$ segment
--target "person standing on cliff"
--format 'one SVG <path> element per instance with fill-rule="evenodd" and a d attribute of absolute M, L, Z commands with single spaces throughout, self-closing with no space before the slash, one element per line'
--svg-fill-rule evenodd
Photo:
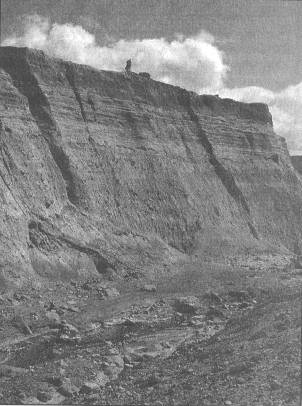
<path fill-rule="evenodd" d="M 131 66 L 132 62 L 130 58 L 129 60 L 127 60 L 125 69 L 126 75 L 127 76 L 129 76 L 131 72 Z"/>

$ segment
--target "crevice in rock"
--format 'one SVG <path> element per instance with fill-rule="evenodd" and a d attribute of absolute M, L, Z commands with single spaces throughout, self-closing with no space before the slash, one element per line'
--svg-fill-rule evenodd
<path fill-rule="evenodd" d="M 87 125 L 87 118 L 81 97 L 80 92 L 79 92 L 75 82 L 75 69 L 74 65 L 70 64 L 66 64 L 66 77 L 70 86 L 72 89 L 74 93 L 76 99 L 80 108 L 81 114 L 83 120 Z M 87 130 L 89 131 L 88 127 Z"/>
<path fill-rule="evenodd" d="M 70 247 L 80 252 L 82 252 L 89 256 L 93 261 L 96 268 L 99 273 L 106 273 L 109 268 L 114 268 L 99 252 L 99 251 L 93 248 L 85 246 L 66 237 L 60 235 L 59 239 L 64 242 Z"/>
<path fill-rule="evenodd" d="M 74 65 L 67 63 L 65 64 L 66 72 L 66 78 L 74 94 L 76 100 L 79 106 L 82 119 L 85 125 L 85 128 L 88 135 L 88 140 L 92 146 L 96 155 L 97 159 L 99 159 L 97 147 L 95 142 L 93 138 L 90 133 L 89 127 L 88 126 L 88 122 L 86 114 L 80 93 L 76 84 L 76 80 L 75 75 L 76 77 L 75 69 Z"/>
<path fill-rule="evenodd" d="M 94 117 L 94 121 L 97 122 L 96 111 L 95 104 L 91 95 L 89 94 L 88 93 L 88 98 L 87 100 L 93 112 Z"/>
<path fill-rule="evenodd" d="M 180 135 L 181 139 L 186 151 L 187 157 L 188 155 L 188 159 L 189 157 L 193 163 L 196 163 L 196 161 L 192 152 L 191 149 L 190 149 L 185 137 L 184 133 L 181 130 Z M 194 164 L 194 170 L 196 166 Z"/>
<path fill-rule="evenodd" d="M 88 139 L 93 148 L 95 155 L 100 167 L 102 166 L 100 160 L 99 152 L 96 143 L 91 135 L 88 124 L 88 121 L 81 95 L 77 86 L 76 81 L 76 73 L 75 68 L 73 64 L 66 63 L 66 77 L 71 88 L 75 96 L 77 102 L 79 106 L 82 118 L 85 125 L 88 136 Z M 118 189 L 120 185 L 119 179 L 117 177 L 115 173 L 113 165 L 108 161 L 108 163 L 112 177 L 113 197 L 117 210 L 119 210 L 120 205 L 119 201 L 117 197 L 118 193 Z M 90 95 L 88 101 L 93 111 L 96 122 L 96 113 L 94 104 Z M 133 126 L 134 126 L 132 115 L 130 120 Z M 114 154 L 112 160 L 113 162 L 115 158 Z"/>
<path fill-rule="evenodd" d="M 185 108 L 191 120 L 196 125 L 198 138 L 207 153 L 209 160 L 215 171 L 215 172 L 228 192 L 235 201 L 250 215 L 250 210 L 246 201 L 246 200 L 241 191 L 236 184 L 235 180 L 232 175 L 218 160 L 214 152 L 212 145 L 209 140 L 206 133 L 201 126 L 197 115 L 192 107 L 191 102 L 190 94 L 186 92 L 183 92 L 181 99 L 182 104 Z"/>
<path fill-rule="evenodd" d="M 11 160 L 6 147 L 4 143 L 0 146 L 0 149 L 3 163 L 5 168 L 9 176 L 12 177 L 10 165 Z M 7 158 L 8 156 L 9 162 L 7 162 Z"/>
<path fill-rule="evenodd" d="M 55 244 L 55 241 L 49 238 L 43 231 L 41 227 L 39 222 L 32 220 L 28 223 L 28 231 L 30 244 L 29 247 L 32 248 L 34 247 L 40 250 L 46 249 L 49 252 L 57 248 L 57 244 Z"/>
<path fill-rule="evenodd" d="M 257 232 L 254 226 L 251 222 L 248 222 L 248 226 L 252 235 L 255 237 L 253 238 L 259 239 L 258 233 Z"/>
<path fill-rule="evenodd" d="M 58 246 L 63 244 L 68 247 L 80 252 L 84 253 L 90 258 L 91 258 L 96 268 L 99 273 L 106 273 L 109 268 L 116 269 L 107 259 L 103 257 L 97 249 L 90 247 L 88 247 L 69 237 L 65 236 L 60 233 L 51 232 L 41 221 L 31 220 L 28 225 L 29 234 L 29 238 L 32 245 L 39 249 L 46 249 L 49 251 L 52 249 L 56 249 Z"/>
<path fill-rule="evenodd" d="M 185 108 L 191 120 L 195 124 L 197 131 L 197 135 L 200 142 L 204 148 L 208 156 L 209 161 L 213 168 L 217 176 L 218 176 L 228 193 L 235 201 L 240 209 L 241 207 L 249 218 L 250 215 L 250 209 L 246 200 L 243 194 L 237 185 L 235 180 L 233 176 L 222 164 L 217 158 L 213 149 L 213 147 L 201 125 L 199 119 L 192 106 L 191 101 L 190 95 L 187 91 L 183 91 L 180 98 L 180 102 Z M 254 237 L 258 238 L 257 232 L 254 226 L 248 220 L 248 225 L 251 232 Z"/>
<path fill-rule="evenodd" d="M 55 162 L 61 173 L 66 185 L 66 190 L 68 198 L 73 205 L 79 205 L 79 196 L 78 192 L 79 186 L 79 180 L 72 170 L 69 158 L 63 149 L 61 138 L 61 134 L 56 122 L 52 115 L 50 105 L 46 96 L 43 92 L 39 84 L 37 79 L 25 59 L 22 65 L 22 69 L 6 60 L 2 61 L 2 65 L 12 79 L 15 87 L 27 98 L 30 111 L 37 124 L 41 134 L 47 143 L 51 154 Z"/>
<path fill-rule="evenodd" d="M 4 175 L 0 169 L 0 176 L 4 184 L 10 193 L 10 194 L 17 205 L 24 215 L 26 215 L 23 209 L 23 208 L 19 202 L 19 199 L 15 197 L 15 196 L 11 187 L 7 181 L 6 180 Z M 12 178 L 10 169 L 5 157 L 6 149 L 3 143 L 1 146 L 0 144 L 0 151 L 2 159 L 2 161 L 6 171 L 10 177 L 11 178 Z M 30 211 L 27 205 L 25 205 L 28 210 Z M 5 154 L 4 152 L 5 150 Z"/>

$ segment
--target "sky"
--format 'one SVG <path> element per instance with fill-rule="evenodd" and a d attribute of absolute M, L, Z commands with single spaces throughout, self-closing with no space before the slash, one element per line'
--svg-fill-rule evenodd
<path fill-rule="evenodd" d="M 246 102 L 266 102 L 273 116 L 275 131 L 286 138 L 291 154 L 302 154 L 302 43 L 301 38 L 302 16 L 302 1 L 264 0 L 2 0 L 2 45 L 25 46 L 42 49 L 50 55 L 90 65 L 100 69 L 123 70 L 127 58 L 132 57 L 133 71 L 148 71 L 154 79 L 181 86 L 199 93 L 212 93 Z"/>

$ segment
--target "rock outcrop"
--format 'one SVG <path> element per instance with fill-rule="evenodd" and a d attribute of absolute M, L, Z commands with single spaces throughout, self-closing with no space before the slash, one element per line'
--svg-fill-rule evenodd
<path fill-rule="evenodd" d="M 286 249 L 300 251 L 302 238 L 302 186 L 300 178 L 292 166 L 284 140 L 274 133 L 271 116 L 266 105 L 241 103 L 208 95 L 203 96 L 132 73 L 130 77 L 118 72 L 98 71 L 92 68 L 47 57 L 43 52 L 20 48 L 0 47 L 0 244 L 1 250 L 0 275 L 2 287 L 32 279 L 36 281 L 46 278 L 69 278 L 73 275 L 105 273 L 112 269 L 125 274 L 160 271 L 165 267 L 196 254 L 209 257 L 228 256 L 251 249 Z"/>

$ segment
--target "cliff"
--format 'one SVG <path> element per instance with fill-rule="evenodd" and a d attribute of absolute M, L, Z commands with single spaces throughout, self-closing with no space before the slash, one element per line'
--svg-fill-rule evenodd
<path fill-rule="evenodd" d="M 142 272 L 162 272 L 195 255 L 207 257 L 230 256 L 250 250 L 273 249 L 300 251 L 302 238 L 302 183 L 292 166 L 284 140 L 274 133 L 271 116 L 266 105 L 241 103 L 213 96 L 203 96 L 133 74 L 128 78 L 117 72 L 98 71 L 89 67 L 49 58 L 43 52 L 20 48 L 0 47 L 0 196 L 1 202 L 0 213 L 1 281 L 3 286 L 11 281 L 20 283 L 32 277 L 62 278 L 115 271 L 130 276 Z"/>

